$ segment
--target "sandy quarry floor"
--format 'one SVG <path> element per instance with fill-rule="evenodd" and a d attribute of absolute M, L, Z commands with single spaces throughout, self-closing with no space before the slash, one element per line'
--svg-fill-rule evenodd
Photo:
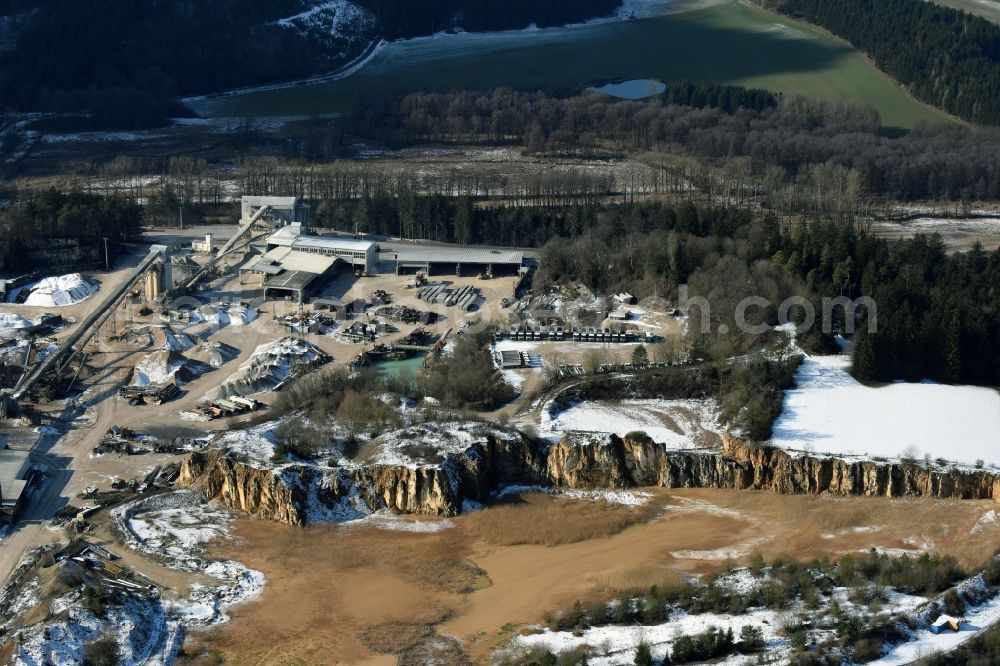
<path fill-rule="evenodd" d="M 438 633 L 459 637 L 478 664 L 510 636 L 516 625 L 540 621 L 545 612 L 562 608 L 610 586 L 632 566 L 651 565 L 691 575 L 706 575 L 758 551 L 768 558 L 784 554 L 801 560 L 877 547 L 891 552 L 916 554 L 931 549 L 953 554 L 970 568 L 986 559 L 1000 543 L 1000 527 L 983 517 L 995 508 L 990 503 L 821 497 L 789 497 L 763 493 L 700 490 L 670 491 L 652 489 L 657 517 L 611 536 L 557 546 L 534 545 L 494 546 L 474 533 L 466 516 L 453 520 L 455 527 L 435 533 L 405 533 L 365 527 L 295 529 L 254 520 L 238 521 L 234 530 L 236 541 L 218 546 L 215 555 L 235 557 L 264 572 L 269 582 L 260 600 L 233 609 L 233 622 L 190 640 L 219 650 L 233 663 L 394 663 L 394 657 L 369 651 L 359 636 L 376 625 L 387 623 L 438 623 Z M 471 562 L 486 572 L 471 594 L 448 589 L 454 580 L 463 580 L 462 566 Z"/>

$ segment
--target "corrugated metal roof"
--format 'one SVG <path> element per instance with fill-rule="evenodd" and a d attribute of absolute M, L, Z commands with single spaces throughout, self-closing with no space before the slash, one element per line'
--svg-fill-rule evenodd
<path fill-rule="evenodd" d="M 282 227 L 268 238 L 268 244 L 288 247 L 305 248 L 367 252 L 375 243 L 341 236 L 321 236 L 301 235 L 296 233 L 289 227 Z"/>
<path fill-rule="evenodd" d="M 423 246 L 381 252 L 382 259 L 394 260 L 398 254 L 398 261 L 406 263 L 458 263 L 491 264 L 513 264 L 522 265 L 524 258 L 524 253 L 518 250 L 502 250 L 476 247 L 446 246 L 437 247 Z"/>
<path fill-rule="evenodd" d="M 278 262 L 282 268 L 289 271 L 306 272 L 313 273 L 317 275 L 323 274 L 330 270 L 339 259 L 336 257 L 316 254 L 292 250 L 283 258 Z"/>
<path fill-rule="evenodd" d="M 356 240 L 352 238 L 340 237 L 300 236 L 293 244 L 294 248 L 310 248 L 333 249 L 366 252 L 375 244 L 369 241 Z"/>
<path fill-rule="evenodd" d="M 270 277 L 265 281 L 265 288 L 273 288 L 299 290 L 303 289 L 317 277 L 316 273 L 297 271 L 281 273 L 281 275 Z"/>
<path fill-rule="evenodd" d="M 271 250 L 247 268 L 251 270 L 271 275 L 286 271 L 308 272 L 317 275 L 323 274 L 330 270 L 339 259 L 337 257 L 299 251 L 285 247 L 279 247 Z"/>
<path fill-rule="evenodd" d="M 242 197 L 241 201 L 243 205 L 258 206 L 270 205 L 276 207 L 291 207 L 295 205 L 297 201 L 296 197 L 268 196 L 256 196 L 248 195 Z"/>

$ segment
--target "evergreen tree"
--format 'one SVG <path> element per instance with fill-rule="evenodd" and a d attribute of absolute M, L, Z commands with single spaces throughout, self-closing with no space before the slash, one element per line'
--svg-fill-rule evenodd
<path fill-rule="evenodd" d="M 651 651 L 649 645 L 642 641 L 637 648 L 636 654 L 633 663 L 637 666 L 652 666 L 653 662 Z"/>
<path fill-rule="evenodd" d="M 644 345 L 639 344 L 632 352 L 631 359 L 632 363 L 636 365 L 643 365 L 649 363 L 648 353 Z"/>

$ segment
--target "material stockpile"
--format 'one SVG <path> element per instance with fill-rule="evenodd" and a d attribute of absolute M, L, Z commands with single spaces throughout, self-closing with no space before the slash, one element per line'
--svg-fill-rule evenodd
<path fill-rule="evenodd" d="M 440 304 L 449 307 L 458 307 L 465 311 L 471 310 L 477 303 L 480 297 L 480 289 L 471 285 L 455 288 L 449 285 L 442 284 L 425 286 L 419 290 L 417 294 L 418 298 L 432 304 Z"/>
<path fill-rule="evenodd" d="M 193 380 L 212 369 L 210 365 L 192 360 L 174 351 L 160 350 L 145 356 L 135 367 L 132 386 L 143 387 L 162 385 L 170 383 L 183 384 Z"/>
<path fill-rule="evenodd" d="M 210 397 L 217 398 L 277 390 L 288 381 L 311 371 L 329 362 L 331 357 L 309 342 L 291 337 L 286 337 L 258 346 L 251 357 L 234 373 L 227 378 Z"/>
<path fill-rule="evenodd" d="M 423 312 L 407 306 L 399 305 L 381 307 L 377 312 L 378 316 L 389 321 L 408 324 L 423 323 L 428 325 L 437 322 L 439 317 L 436 313 L 430 312 Z"/>

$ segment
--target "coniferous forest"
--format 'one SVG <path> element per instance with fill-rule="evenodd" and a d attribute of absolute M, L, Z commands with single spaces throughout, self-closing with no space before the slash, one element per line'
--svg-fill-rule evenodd
<path fill-rule="evenodd" d="M 214 0 L 210 2 L 157 2 L 129 0 L 47 0 L 40 2 L 23 1 L 13 9 L 32 16 L 25 29 L 18 34 L 14 48 L 0 54 L 0 111 L 90 112 L 88 128 L 156 126 L 167 116 L 187 113 L 175 98 L 319 74 L 358 57 L 370 42 L 380 36 L 392 38 L 426 35 L 445 29 L 479 31 L 567 24 L 609 14 L 620 5 L 620 0 L 576 0 L 570 4 L 553 0 L 520 0 L 500 3 L 477 0 L 436 0 L 429 2 L 370 0 L 361 4 L 374 13 L 377 19 L 342 39 L 318 40 L 278 25 L 275 21 L 298 13 L 311 5 L 300 0 Z"/>
<path fill-rule="evenodd" d="M 923 0 L 758 0 L 762 5 L 821 26 L 842 37 L 871 56 L 877 66 L 912 91 L 919 99 L 944 109 L 966 120 L 982 124 L 1000 124 L 1000 27 L 980 17 Z"/>

